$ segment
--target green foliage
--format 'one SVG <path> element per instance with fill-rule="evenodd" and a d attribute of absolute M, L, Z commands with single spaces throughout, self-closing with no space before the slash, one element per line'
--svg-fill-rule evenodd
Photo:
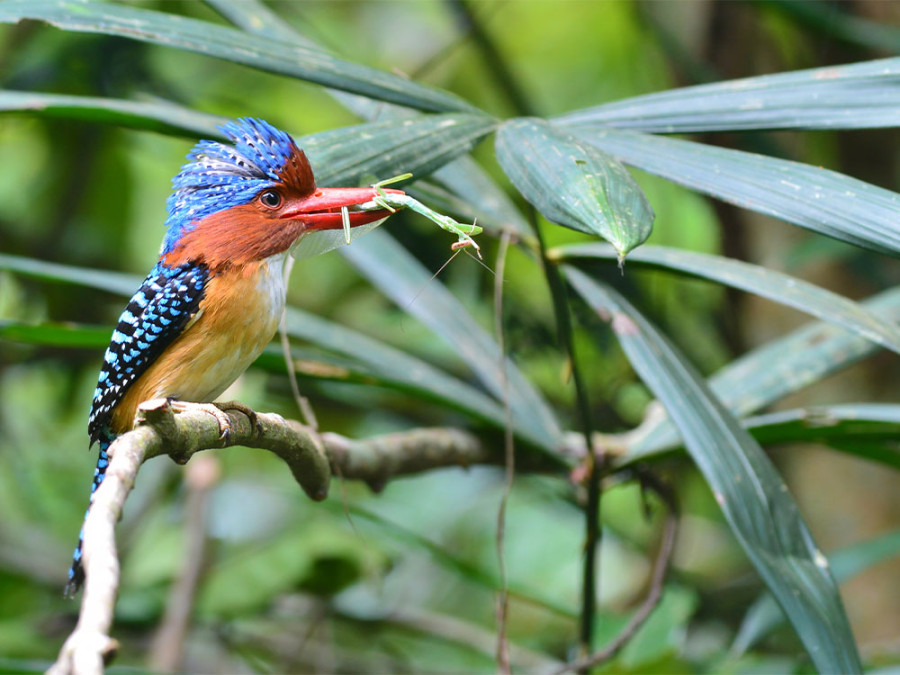
<path fill-rule="evenodd" d="M 506 556 L 513 666 L 524 671 L 553 671 L 574 653 L 579 612 L 599 601 L 592 646 L 608 645 L 626 625 L 649 582 L 662 506 L 626 481 L 650 474 L 673 484 L 681 504 L 681 541 L 658 608 L 603 669 L 612 672 L 860 671 L 859 648 L 836 583 L 897 555 L 896 521 L 835 538 L 805 495 L 825 490 L 792 465 L 795 443 L 831 447 L 896 481 L 898 409 L 882 384 L 897 367 L 891 354 L 864 385 L 830 387 L 829 377 L 884 348 L 900 352 L 898 279 L 893 258 L 900 254 L 900 196 L 876 170 L 890 163 L 886 137 L 871 130 L 878 152 L 855 165 L 832 150 L 845 136 L 821 131 L 895 126 L 900 112 L 900 58 L 671 88 L 667 69 L 696 74 L 708 67 L 674 42 L 662 8 L 624 2 L 587 4 L 567 18 L 551 2 L 486 6 L 465 3 L 261 4 L 255 0 L 178 3 L 6 0 L 0 5 L 0 55 L 8 66 L 0 87 L 0 196 L 0 569 L 0 670 L 39 670 L 52 660 L 77 610 L 59 596 L 89 483 L 90 456 L 79 451 L 94 375 L 115 314 L 156 256 L 167 183 L 195 139 L 222 137 L 215 126 L 231 116 L 261 116 L 295 133 L 322 185 L 358 185 L 412 171 L 406 190 L 431 206 L 482 226 L 486 267 L 496 268 L 500 237 L 512 240 L 502 287 L 505 354 L 492 330 L 494 277 L 462 254 L 439 275 L 453 239 L 405 213 L 336 254 L 302 261 L 293 273 L 286 327 L 302 391 L 311 398 L 323 428 L 356 437 L 429 425 L 465 426 L 498 449 L 510 423 L 520 467 L 507 511 Z M 124 663 L 139 665 L 194 543 L 206 543 L 183 666 L 194 671 L 456 671 L 494 668 L 497 505 L 504 483 L 497 469 L 448 470 L 389 483 L 382 495 L 342 482 L 325 505 L 309 504 L 274 458 L 234 449 L 215 455 L 221 474 L 197 508 L 197 487 L 161 459 L 144 467 L 120 526 L 123 579 L 115 629 Z M 859 60 L 892 35 L 857 16 L 848 24 L 777 1 L 769 6 L 714 7 L 770 37 L 771 57 L 815 67 L 787 49 L 828 35 L 855 44 Z M 581 408 L 611 459 L 605 467 L 599 598 L 582 598 L 582 486 L 585 441 L 574 434 Z M 252 407 L 297 417 L 280 350 L 272 345 L 233 392 Z M 799 328 L 746 299 L 735 306 L 734 288 L 819 318 Z M 569 285 L 566 293 L 547 287 L 553 265 Z M 574 359 L 559 343 L 572 316 Z M 852 498 L 827 494 L 825 499 L 850 510 Z M 804 261 L 797 277 L 784 271 L 790 261 Z M 456 13 L 468 29 L 457 29 L 443 10 Z M 317 26 L 315 41 L 293 27 Z M 714 210 L 697 193 L 725 202 Z M 886 664 L 866 650 L 867 665 Z M 629 254 L 622 272 L 610 264 Z"/>
<path fill-rule="evenodd" d="M 517 189 L 550 221 L 580 231 L 600 236 L 610 242 L 621 259 L 630 251 L 644 242 L 650 234 L 654 217 L 653 211 L 640 189 L 625 167 L 613 157 L 555 129 L 552 125 L 542 120 L 518 119 L 504 124 L 497 133 L 497 159 Z"/>
<path fill-rule="evenodd" d="M 787 486 L 761 448 L 712 394 L 700 376 L 636 309 L 610 287 L 598 285 L 575 268 L 566 271 L 572 285 L 591 307 L 610 320 L 612 328 L 639 376 L 645 381 L 669 413 L 694 461 L 704 476 L 736 537 L 792 622 L 816 662 L 846 672 L 861 670 L 851 631 L 823 554 L 816 547 Z"/>

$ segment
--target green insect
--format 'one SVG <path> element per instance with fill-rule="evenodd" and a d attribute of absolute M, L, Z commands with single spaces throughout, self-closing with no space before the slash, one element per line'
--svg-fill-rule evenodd
<path fill-rule="evenodd" d="M 405 174 L 374 183 L 371 187 L 375 190 L 376 196 L 369 201 L 349 207 L 341 207 L 342 230 L 324 230 L 310 233 L 301 238 L 291 251 L 292 256 L 299 259 L 316 256 L 340 246 L 349 244 L 355 239 L 378 226 L 381 221 L 351 228 L 350 217 L 351 212 L 386 210 L 392 213 L 404 209 L 409 209 L 429 219 L 443 229 L 457 236 L 457 241 L 450 245 L 455 254 L 464 249 L 472 248 L 480 261 L 482 257 L 479 246 L 472 237 L 482 233 L 483 229 L 475 224 L 462 224 L 450 217 L 437 212 L 410 196 L 398 190 L 383 190 L 384 186 L 410 178 L 412 174 Z"/>
<path fill-rule="evenodd" d="M 394 212 L 403 208 L 407 208 L 427 218 L 436 224 L 442 229 L 456 235 L 459 239 L 450 246 L 453 251 L 468 247 L 472 247 L 480 259 L 482 258 L 479 246 L 472 237 L 481 234 L 484 229 L 474 224 L 462 224 L 450 217 L 439 213 L 431 209 L 407 194 L 388 193 L 380 189 L 387 185 L 410 178 L 413 175 L 408 173 L 381 181 L 372 185 L 379 195 L 371 201 L 359 206 L 360 210 L 369 210 L 386 209 Z M 349 220 L 345 219 L 345 233 L 348 232 Z"/>

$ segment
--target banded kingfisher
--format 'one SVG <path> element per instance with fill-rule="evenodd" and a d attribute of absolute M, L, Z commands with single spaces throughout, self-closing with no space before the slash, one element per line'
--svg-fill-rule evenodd
<path fill-rule="evenodd" d="M 88 423 L 90 444 L 99 443 L 99 455 L 91 486 L 90 503 L 103 480 L 109 461 L 109 448 L 116 437 L 132 429 L 139 404 L 152 398 L 211 403 L 250 366 L 276 333 L 285 306 L 285 262 L 291 248 L 307 233 L 345 228 L 362 226 L 388 217 L 389 210 L 352 210 L 378 196 L 375 188 L 317 188 L 309 161 L 290 135 L 257 118 L 240 118 L 219 127 L 232 143 L 201 140 L 187 156 L 188 161 L 173 180 L 173 191 L 167 201 L 168 219 L 159 259 L 121 314 L 104 357 Z M 82 528 L 69 573 L 66 595 L 75 594 L 84 581 Z"/>

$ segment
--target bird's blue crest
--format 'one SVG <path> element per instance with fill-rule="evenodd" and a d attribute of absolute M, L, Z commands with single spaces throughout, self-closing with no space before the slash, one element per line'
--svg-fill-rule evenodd
<path fill-rule="evenodd" d="M 250 202 L 264 188 L 279 182 L 279 172 L 298 149 L 292 138 L 263 120 L 254 118 L 238 118 L 219 127 L 234 145 L 208 140 L 200 141 L 187 156 L 188 161 L 172 181 L 173 191 L 167 202 L 168 217 L 166 221 L 167 230 L 163 243 L 161 254 L 168 253 L 184 233 L 191 230 L 196 222 L 219 211 Z"/>

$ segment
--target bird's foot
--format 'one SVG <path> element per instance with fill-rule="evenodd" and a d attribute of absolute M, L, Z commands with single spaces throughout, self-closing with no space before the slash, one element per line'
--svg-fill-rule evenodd
<path fill-rule="evenodd" d="M 168 399 L 168 403 L 171 409 L 176 413 L 189 411 L 198 409 L 212 416 L 216 419 L 219 429 L 219 439 L 222 443 L 223 447 L 227 446 L 230 437 L 231 423 L 228 416 L 218 404 L 212 403 L 200 403 L 183 401 L 176 399 Z"/>
<path fill-rule="evenodd" d="M 257 413 L 251 408 L 245 404 L 239 401 L 226 401 L 224 402 L 214 402 L 212 405 L 222 411 L 238 411 L 246 416 L 250 425 L 251 431 L 254 437 L 260 436 L 260 428 Z"/>
<path fill-rule="evenodd" d="M 219 438 L 224 447 L 228 445 L 230 438 L 232 424 L 227 412 L 232 411 L 239 411 L 247 417 L 251 428 L 251 433 L 255 436 L 261 434 L 257 414 L 254 410 L 245 404 L 238 401 L 203 403 L 188 402 L 175 399 L 167 399 L 167 404 L 173 412 L 182 412 L 199 409 L 216 418 L 220 433 Z"/>

